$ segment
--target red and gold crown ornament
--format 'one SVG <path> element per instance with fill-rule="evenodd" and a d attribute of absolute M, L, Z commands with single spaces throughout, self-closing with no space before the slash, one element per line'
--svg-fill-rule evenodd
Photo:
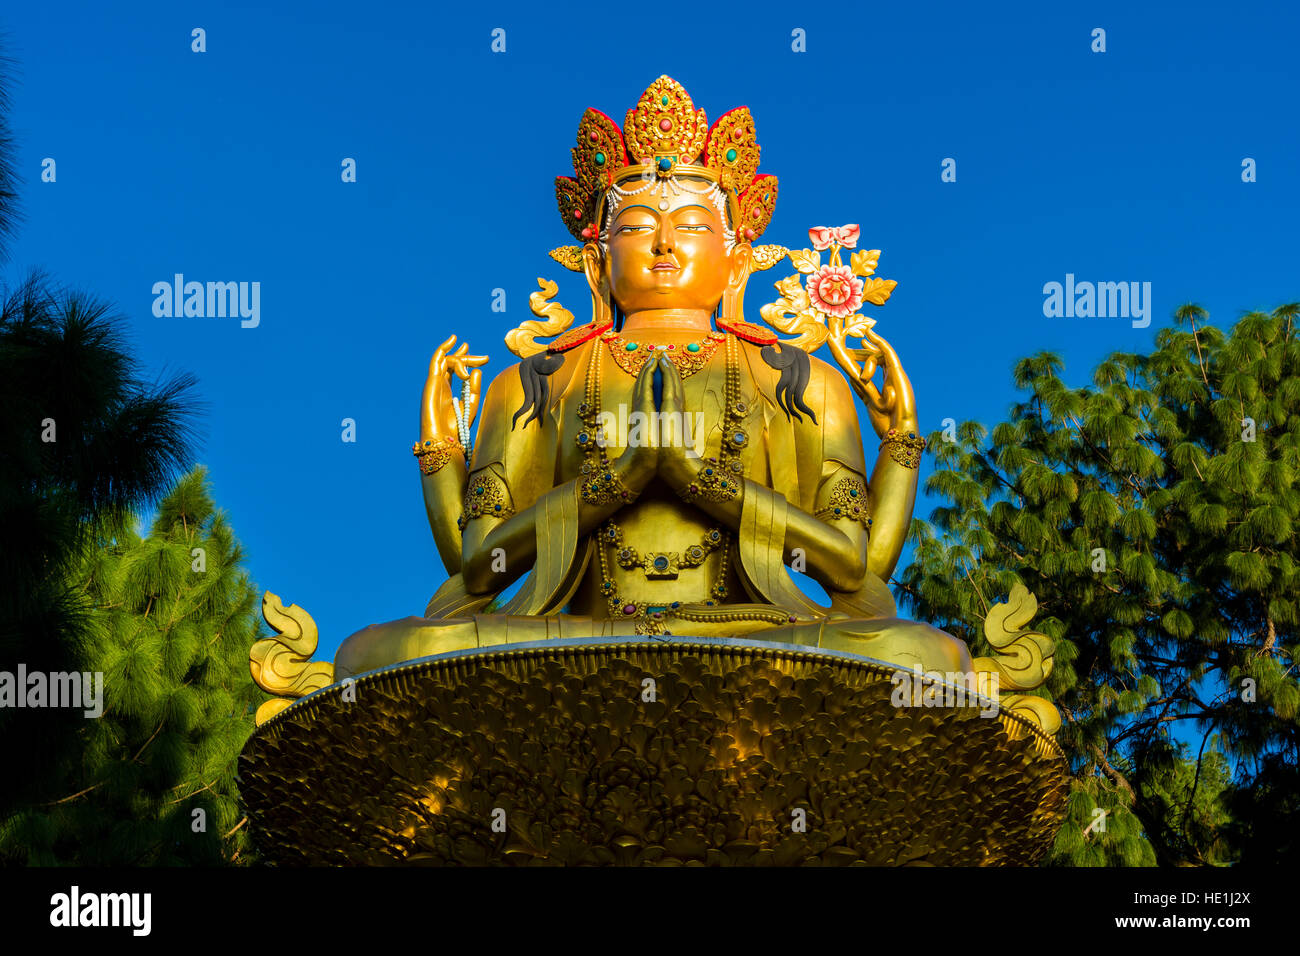
<path fill-rule="evenodd" d="M 664 182 L 678 177 L 702 179 L 718 186 L 725 199 L 730 224 L 737 242 L 752 242 L 760 237 L 770 222 L 777 195 L 777 177 L 757 173 L 760 153 L 752 114 L 743 106 L 727 111 L 710 128 L 704 111 L 695 107 L 687 91 L 666 74 L 655 80 L 626 114 L 621 131 L 610 117 L 596 109 L 587 109 L 579 123 L 577 145 L 572 151 L 575 177 L 559 176 L 554 183 L 559 211 L 570 233 L 580 242 L 599 242 L 606 196 L 631 181 Z"/>

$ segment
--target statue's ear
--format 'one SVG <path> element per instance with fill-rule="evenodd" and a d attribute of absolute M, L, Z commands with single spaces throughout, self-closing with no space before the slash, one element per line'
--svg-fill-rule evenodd
<path fill-rule="evenodd" d="M 583 269 L 593 295 L 600 298 L 605 280 L 605 256 L 598 244 L 592 243 L 586 243 L 581 252 Z"/>
<path fill-rule="evenodd" d="M 611 320 L 612 311 L 611 294 L 611 285 L 608 278 L 606 256 L 596 243 L 587 243 L 582 250 L 582 260 L 583 270 L 588 282 L 592 297 L 593 309 L 593 322 L 601 325 Z"/>
<path fill-rule="evenodd" d="M 735 245 L 729 252 L 730 266 L 727 287 L 723 294 L 720 306 L 724 316 L 737 320 L 742 319 L 744 290 L 749 276 L 753 260 L 752 246 L 746 241 Z"/>
<path fill-rule="evenodd" d="M 736 243 L 730 253 L 731 265 L 729 275 L 729 286 L 733 291 L 743 286 L 748 279 L 753 260 L 753 252 L 752 245 L 747 242 Z"/>

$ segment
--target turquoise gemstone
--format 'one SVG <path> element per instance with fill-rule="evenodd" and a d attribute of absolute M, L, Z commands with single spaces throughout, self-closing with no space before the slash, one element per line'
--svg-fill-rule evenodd
<path fill-rule="evenodd" d="M 638 349 L 638 344 L 634 342 L 628 342 L 625 346 L 625 350 L 630 352 Z"/>
<path fill-rule="evenodd" d="M 666 172 L 672 168 L 672 160 L 668 157 L 661 157 L 658 163 L 659 169 Z"/>
<path fill-rule="evenodd" d="M 598 166 L 602 166 L 605 164 L 606 160 L 605 154 L 602 152 L 597 152 L 594 158 L 595 162 Z"/>
<path fill-rule="evenodd" d="M 735 163 L 737 156 L 737 151 L 733 148 L 726 151 L 726 161 L 730 163 Z"/>
<path fill-rule="evenodd" d="M 698 352 L 701 347 L 699 343 L 693 342 L 687 345 L 687 351 L 692 352 Z"/>
<path fill-rule="evenodd" d="M 665 106 L 669 105 L 669 98 L 667 95 L 663 95 L 661 99 L 661 104 Z"/>

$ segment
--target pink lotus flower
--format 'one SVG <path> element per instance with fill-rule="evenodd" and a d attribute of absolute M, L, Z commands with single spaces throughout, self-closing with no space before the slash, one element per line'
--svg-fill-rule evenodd
<path fill-rule="evenodd" d="M 838 227 L 831 227 L 817 226 L 809 230 L 810 239 L 815 250 L 822 251 L 835 244 L 845 248 L 855 248 L 860 234 L 860 227 L 857 223 Z"/>
<path fill-rule="evenodd" d="M 807 281 L 807 292 L 812 308 L 831 316 L 844 317 L 857 311 L 862 306 L 864 285 L 862 280 L 855 277 L 848 266 L 823 265 L 818 271 L 810 275 Z"/>

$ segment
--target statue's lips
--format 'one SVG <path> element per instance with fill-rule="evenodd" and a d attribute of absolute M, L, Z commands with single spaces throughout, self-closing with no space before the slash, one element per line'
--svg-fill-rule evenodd
<path fill-rule="evenodd" d="M 671 263 L 665 262 L 657 263 L 652 267 L 652 271 L 678 271 L 679 267 Z"/>

